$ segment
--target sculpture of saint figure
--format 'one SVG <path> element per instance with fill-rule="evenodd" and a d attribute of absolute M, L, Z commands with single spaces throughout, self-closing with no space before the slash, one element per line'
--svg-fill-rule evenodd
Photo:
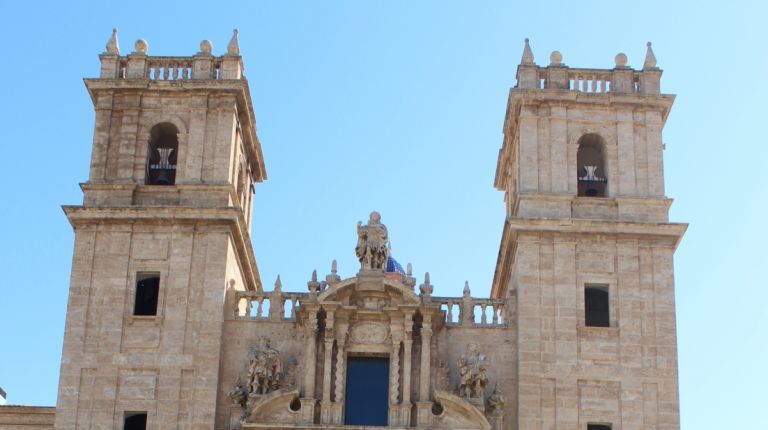
<path fill-rule="evenodd" d="M 380 214 L 375 211 L 370 214 L 369 220 L 367 225 L 363 225 L 361 221 L 357 223 L 358 241 L 355 251 L 363 270 L 385 270 L 389 249 L 388 232 L 386 226 L 380 222 L 381 218 Z"/>
<path fill-rule="evenodd" d="M 271 347 L 271 340 L 262 337 L 259 348 L 252 348 L 249 354 L 248 381 L 248 392 L 251 394 L 264 394 L 279 388 L 283 369 L 282 361 L 277 350 Z"/>
<path fill-rule="evenodd" d="M 479 352 L 476 343 L 468 343 L 466 352 L 462 354 L 457 363 L 460 375 L 459 392 L 459 396 L 468 398 L 472 397 L 477 398 L 482 397 L 484 391 L 488 383 L 488 379 L 486 371 L 487 367 L 487 358 L 485 354 Z"/>

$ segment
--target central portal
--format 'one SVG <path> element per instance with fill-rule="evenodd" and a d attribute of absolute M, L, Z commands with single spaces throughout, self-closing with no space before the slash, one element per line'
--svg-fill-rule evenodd
<path fill-rule="evenodd" d="M 376 357 L 349 357 L 347 363 L 345 409 L 344 425 L 387 426 L 388 420 L 389 359 Z"/>

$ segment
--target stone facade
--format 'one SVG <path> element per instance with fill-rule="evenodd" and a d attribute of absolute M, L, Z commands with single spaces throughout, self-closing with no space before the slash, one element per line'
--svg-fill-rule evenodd
<path fill-rule="evenodd" d="M 341 280 L 334 265 L 324 278 L 313 273 L 304 292 L 284 292 L 279 278 L 270 292 L 263 289 L 249 237 L 253 184 L 267 178 L 235 32 L 224 56 L 214 57 L 206 40 L 194 57 L 149 57 L 146 42 L 136 41 L 134 53 L 121 57 L 115 32 L 101 58 L 101 77 L 85 81 L 97 112 L 91 167 L 82 205 L 64 207 L 76 234 L 55 429 L 122 429 L 130 416 L 146 414 L 147 429 L 346 428 L 347 360 L 365 356 L 388 360 L 386 412 L 388 428 L 473 429 L 587 429 L 589 425 L 618 430 L 679 428 L 676 334 L 672 259 L 687 225 L 668 223 L 670 200 L 664 196 L 661 131 L 675 96 L 660 94 L 660 74 L 650 44 L 643 70 L 627 68 L 624 54 L 617 55 L 614 70 L 578 69 L 566 67 L 557 51 L 546 68 L 536 65 L 527 39 L 515 86 L 510 93 L 495 184 L 505 195 L 507 214 L 490 298 L 474 298 L 467 284 L 462 297 L 435 296 L 428 274 L 419 282 L 389 254 L 389 231 L 376 211 L 357 226 L 360 272 Z M 604 323 L 594 324 L 589 312 L 603 312 Z M 154 304 L 150 311 L 140 310 L 144 299 Z"/>

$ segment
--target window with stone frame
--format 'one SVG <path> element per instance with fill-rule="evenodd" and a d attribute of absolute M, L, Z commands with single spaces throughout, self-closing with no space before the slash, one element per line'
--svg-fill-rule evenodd
<path fill-rule="evenodd" d="M 153 316 L 157 315 L 159 296 L 160 273 L 156 272 L 140 272 L 136 274 L 134 310 L 133 315 L 140 316 Z"/>
<path fill-rule="evenodd" d="M 608 285 L 586 284 L 584 292 L 585 325 L 589 327 L 610 327 L 610 313 L 609 290 Z"/>
<path fill-rule="evenodd" d="M 124 421 L 123 430 L 146 430 L 147 424 L 147 412 L 128 412 L 127 410 L 124 414 Z"/>

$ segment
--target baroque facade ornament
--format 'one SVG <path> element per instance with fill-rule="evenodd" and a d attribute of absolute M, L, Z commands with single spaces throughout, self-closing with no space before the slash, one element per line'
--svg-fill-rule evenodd
<path fill-rule="evenodd" d="M 465 353 L 458 359 L 457 364 L 459 369 L 460 381 L 458 387 L 460 397 L 471 398 L 481 398 L 488 382 L 487 371 L 487 356 L 479 352 L 476 343 L 469 343 Z"/>
<path fill-rule="evenodd" d="M 364 322 L 355 325 L 351 328 L 349 338 L 351 343 L 360 344 L 381 344 L 385 342 L 389 336 L 389 331 L 387 326 L 381 324 Z"/>
<path fill-rule="evenodd" d="M 358 242 L 355 251 L 360 262 L 362 271 L 385 271 L 389 254 L 389 247 L 388 232 L 386 226 L 380 222 L 381 218 L 380 214 L 375 211 L 370 214 L 368 225 L 364 225 L 359 221 L 357 226 L 358 236 Z"/>
<path fill-rule="evenodd" d="M 248 355 L 248 395 L 261 395 L 279 389 L 283 370 L 283 364 L 278 351 L 271 347 L 271 341 L 267 338 L 262 338 L 259 347 L 250 348 Z"/>

